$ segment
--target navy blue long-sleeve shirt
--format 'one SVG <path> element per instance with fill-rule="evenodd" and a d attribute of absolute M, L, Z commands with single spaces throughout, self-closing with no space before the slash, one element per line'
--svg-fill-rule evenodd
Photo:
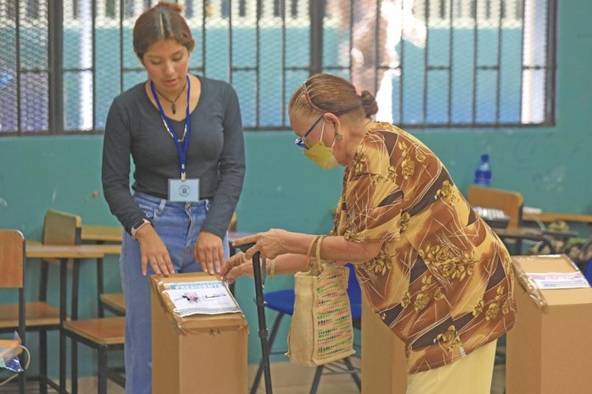
<path fill-rule="evenodd" d="M 142 82 L 115 98 L 108 113 L 104 138 L 102 172 L 102 179 L 104 194 L 111 211 L 127 230 L 145 216 L 135 202 L 129 189 L 130 154 L 135 164 L 133 190 L 162 198 L 167 198 L 169 178 L 179 179 L 180 173 L 176 148 L 171 136 L 165 130 L 158 110 L 149 100 Z M 232 86 L 226 82 L 200 77 L 201 93 L 198 105 L 191 114 L 191 134 L 187 157 L 187 178 L 200 178 L 200 199 L 211 198 L 211 206 L 202 229 L 223 237 L 239 198 L 245 174 L 245 162 L 243 132 L 238 98 Z M 183 134 L 184 121 L 171 121 L 178 136 Z"/>

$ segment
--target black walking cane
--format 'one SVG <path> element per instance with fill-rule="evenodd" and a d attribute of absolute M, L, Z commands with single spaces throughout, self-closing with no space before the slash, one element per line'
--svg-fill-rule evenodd
<path fill-rule="evenodd" d="M 261 344 L 262 356 L 264 371 L 265 386 L 266 394 L 272 394 L 272 387 L 270 365 L 270 359 L 269 361 L 270 352 L 268 338 L 268 332 L 266 327 L 266 323 L 264 305 L 263 287 L 260 260 L 260 253 L 258 252 L 252 257 L 253 268 L 255 287 L 257 312 L 258 316 L 259 334 Z M 243 252 L 255 245 L 255 242 L 238 246 Z"/>

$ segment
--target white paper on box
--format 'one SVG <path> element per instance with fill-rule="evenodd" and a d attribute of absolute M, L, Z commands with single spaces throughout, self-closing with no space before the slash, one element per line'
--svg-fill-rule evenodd
<path fill-rule="evenodd" d="M 574 272 L 557 272 L 535 273 L 526 273 L 529 279 L 535 287 L 542 290 L 561 289 L 586 288 L 590 287 L 589 283 L 579 270 Z"/>
<path fill-rule="evenodd" d="M 207 315 L 230 313 L 240 313 L 241 309 L 231 293 L 227 285 L 221 281 L 197 281 L 195 282 L 180 282 L 166 283 L 163 291 L 170 299 L 174 305 L 174 312 L 182 317 L 197 314 L 209 314 Z"/>

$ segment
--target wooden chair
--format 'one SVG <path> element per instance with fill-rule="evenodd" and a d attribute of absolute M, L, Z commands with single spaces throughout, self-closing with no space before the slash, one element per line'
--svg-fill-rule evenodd
<path fill-rule="evenodd" d="M 104 280 L 103 259 L 97 259 L 96 269 L 97 273 L 97 299 L 98 317 L 105 317 L 105 310 L 108 310 L 117 315 L 125 315 L 125 303 L 122 293 L 104 293 Z M 110 244 L 117 244 L 121 245 L 123 236 L 123 228 L 119 226 L 89 225 L 87 224 L 82 226 L 81 239 L 82 243 L 91 243 L 99 245 Z"/>
<path fill-rule="evenodd" d="M 125 321 L 124 317 L 116 316 L 118 317 L 109 317 L 79 320 L 69 320 L 64 323 L 64 328 L 67 334 L 72 340 L 73 353 L 72 364 L 72 393 L 76 394 L 78 389 L 77 385 L 78 373 L 77 356 L 74 356 L 74 352 L 77 352 L 77 343 L 80 342 L 98 351 L 98 394 L 107 394 L 107 379 L 111 379 L 124 388 L 126 379 L 119 374 L 120 370 L 109 368 L 107 355 L 110 350 L 123 350 L 124 344 L 124 335 Z"/>
<path fill-rule="evenodd" d="M 126 308 L 125 299 L 123 293 L 100 293 L 99 299 L 101 304 L 101 309 L 103 310 L 99 314 L 99 318 L 104 316 L 104 308 L 119 316 L 124 316 Z"/>
<path fill-rule="evenodd" d="M 517 192 L 472 185 L 468 187 L 467 199 L 472 206 L 476 206 L 486 208 L 494 208 L 502 210 L 510 219 L 508 225 L 508 229 L 514 229 L 519 227 L 521 221 L 522 209 L 524 199 L 521 193 Z"/>
<path fill-rule="evenodd" d="M 63 326 L 66 334 L 72 341 L 71 351 L 72 363 L 71 373 L 72 383 L 71 393 L 77 393 L 78 387 L 78 341 L 98 351 L 98 393 L 106 393 L 107 387 L 107 377 L 111 377 L 117 383 L 124 386 L 124 379 L 115 373 L 111 374 L 107 361 L 107 352 L 111 350 L 123 349 L 124 341 L 124 320 L 120 317 L 113 317 L 78 320 L 78 308 L 79 264 L 73 264 L 72 302 L 70 320 L 66 321 Z M 48 210 L 45 217 L 43 232 L 43 242 L 47 244 L 64 245 L 75 245 L 81 243 L 81 236 L 82 220 L 78 215 L 52 210 Z"/>
<path fill-rule="evenodd" d="M 543 246 L 547 246 L 552 254 L 556 252 L 551 238 L 539 229 L 527 228 L 521 227 L 522 219 L 523 195 L 518 192 L 490 188 L 471 185 L 468 190 L 467 196 L 469 203 L 473 206 L 477 206 L 485 208 L 494 208 L 502 210 L 510 219 L 507 228 L 503 229 L 494 229 L 496 233 L 505 244 L 512 254 L 522 254 L 522 244 L 524 240 L 538 242 Z"/>
<path fill-rule="evenodd" d="M 65 212 L 54 210 L 47 210 L 44 219 L 42 238 L 42 243 L 50 245 L 75 245 L 81 243 L 82 220 L 79 216 Z"/>
<path fill-rule="evenodd" d="M 0 288 L 7 288 L 18 289 L 18 304 L 0 305 L 0 332 L 10 332 L 17 330 L 23 345 L 26 343 L 26 331 L 37 331 L 40 335 L 40 349 L 39 364 L 40 392 L 46 393 L 48 385 L 57 389 L 57 385 L 49 380 L 47 376 L 47 331 L 59 329 L 59 310 L 51 306 L 44 300 L 30 303 L 25 303 L 25 239 L 20 231 L 8 229 L 1 229 L 0 234 L 0 276 Z M 25 393 L 26 372 L 19 377 L 19 387 L 20 393 Z"/>
<path fill-rule="evenodd" d="M 44 219 L 42 230 L 42 236 L 41 243 L 48 245 L 57 245 L 66 246 L 75 245 L 80 243 L 81 225 L 81 220 L 79 216 L 73 215 L 68 213 L 55 210 L 47 210 Z M 49 273 L 49 264 L 59 264 L 58 260 L 49 259 L 41 261 L 41 276 L 39 292 L 40 299 L 45 302 L 47 301 Z M 77 303 L 77 292 L 75 296 Z"/>
<path fill-rule="evenodd" d="M 104 278 L 103 259 L 99 259 L 97 262 L 97 285 L 98 317 L 103 318 L 105 315 L 105 310 L 109 311 L 117 316 L 124 316 L 126 307 L 124 294 L 120 292 L 116 293 L 105 293 L 104 286 Z M 103 244 L 103 242 L 95 242 L 98 244 Z"/>

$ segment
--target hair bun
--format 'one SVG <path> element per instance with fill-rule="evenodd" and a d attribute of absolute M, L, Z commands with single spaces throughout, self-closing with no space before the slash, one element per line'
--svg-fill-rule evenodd
<path fill-rule="evenodd" d="M 373 94 L 366 90 L 363 90 L 360 96 L 361 101 L 366 117 L 370 117 L 378 112 L 378 105 L 375 98 Z"/>
<path fill-rule="evenodd" d="M 159 7 L 166 8 L 172 11 L 179 13 L 179 14 L 182 13 L 182 6 L 176 3 L 172 3 L 164 1 L 159 1 L 157 5 L 154 7 Z"/>

